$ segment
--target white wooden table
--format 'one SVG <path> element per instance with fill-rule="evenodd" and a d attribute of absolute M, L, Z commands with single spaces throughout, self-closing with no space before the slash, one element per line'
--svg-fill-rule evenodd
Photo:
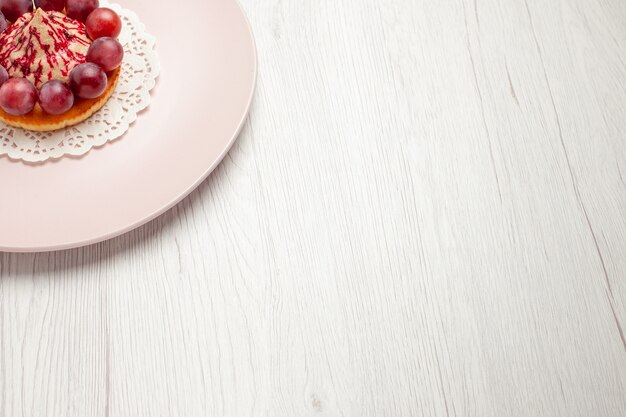
<path fill-rule="evenodd" d="M 52 254 L 0 256 L 0 417 L 278 416 L 619 417 L 626 415 L 626 31 L 626 3 L 622 0 L 243 0 L 257 39 L 260 59 L 259 87 L 248 125 L 230 155 L 209 180 L 173 211 L 133 233 L 100 245 Z"/>

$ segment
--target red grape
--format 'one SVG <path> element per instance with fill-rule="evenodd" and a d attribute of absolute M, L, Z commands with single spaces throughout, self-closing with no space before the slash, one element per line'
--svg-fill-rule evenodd
<path fill-rule="evenodd" d="M 8 25 L 7 20 L 4 15 L 0 11 L 0 33 L 4 32 L 7 29 Z"/>
<path fill-rule="evenodd" d="M 115 38 L 120 34 L 122 27 L 122 21 L 116 12 L 108 8 L 99 8 L 90 13 L 86 21 L 87 34 L 94 40 L 103 37 L 111 37 Z"/>
<path fill-rule="evenodd" d="M 64 83 L 58 80 L 50 80 L 41 87 L 39 93 L 39 102 L 44 111 L 50 114 L 57 115 L 67 112 L 74 105 L 74 96 L 70 88 Z"/>
<path fill-rule="evenodd" d="M 86 63 L 78 66 L 70 73 L 70 85 L 76 96 L 86 99 L 91 99 L 99 97 L 106 89 L 108 81 L 106 73 L 97 65 L 93 63 Z"/>
<path fill-rule="evenodd" d="M 99 7 L 99 0 L 66 0 L 66 12 L 69 17 L 76 20 L 83 22 L 85 21 L 89 14 Z"/>
<path fill-rule="evenodd" d="M 124 54 L 124 50 L 121 44 L 116 39 L 109 37 L 103 37 L 94 41 L 87 52 L 87 61 L 99 65 L 104 71 L 109 72 L 119 67 L 122 61 Z"/>
<path fill-rule="evenodd" d="M 0 107 L 6 112 L 12 115 L 19 116 L 30 113 L 33 109 L 37 100 L 37 92 L 35 86 L 28 80 L 24 78 L 11 78 L 4 83 L 0 88 Z"/>
<path fill-rule="evenodd" d="M 35 5 L 46 11 L 56 11 L 61 12 L 64 10 L 65 6 L 65 0 L 35 0 Z"/>
<path fill-rule="evenodd" d="M 33 10 L 33 5 L 31 0 L 0 0 L 0 10 L 9 21 L 13 22 L 17 19 L 24 14 Z"/>
<path fill-rule="evenodd" d="M 1 65 L 0 66 L 0 85 L 4 84 L 10 77 L 5 67 Z"/>

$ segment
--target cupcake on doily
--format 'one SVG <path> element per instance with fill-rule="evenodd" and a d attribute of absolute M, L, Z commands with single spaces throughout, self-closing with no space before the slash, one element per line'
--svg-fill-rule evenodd
<path fill-rule="evenodd" d="M 107 0 L 0 0 L 0 155 L 28 162 L 40 162 L 68 155 L 78 156 L 122 136 L 151 101 L 150 92 L 155 85 L 160 69 L 155 49 L 155 39 L 150 35 L 135 13 Z"/>

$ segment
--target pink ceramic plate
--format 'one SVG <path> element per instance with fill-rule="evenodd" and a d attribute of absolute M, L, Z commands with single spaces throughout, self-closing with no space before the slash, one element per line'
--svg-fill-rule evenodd
<path fill-rule="evenodd" d="M 256 77 L 256 54 L 251 32 L 243 13 L 236 0 L 183 0 L 165 3 L 142 0 L 117 0 L 123 7 L 136 11 L 151 33 L 155 35 L 162 68 L 159 83 L 153 91 L 153 102 L 122 139 L 91 152 L 80 159 L 66 158 L 40 165 L 28 165 L 0 156 L 0 250 L 18 252 L 46 251 L 76 247 L 103 241 L 131 230 L 162 214 L 186 196 L 209 175 L 229 150 L 245 120 L 254 90 Z"/>

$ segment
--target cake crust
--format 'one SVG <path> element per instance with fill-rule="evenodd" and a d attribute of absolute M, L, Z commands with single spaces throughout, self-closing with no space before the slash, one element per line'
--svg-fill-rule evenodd
<path fill-rule="evenodd" d="M 75 125 L 89 118 L 104 106 L 113 93 L 118 83 L 121 70 L 121 66 L 108 74 L 108 84 L 103 94 L 97 98 L 93 99 L 83 99 L 77 98 L 72 108 L 67 112 L 60 115 L 52 115 L 45 112 L 38 103 L 32 112 L 26 115 L 20 116 L 10 115 L 0 108 L 0 120 L 8 125 L 33 131 L 45 132 L 57 130 Z"/>

